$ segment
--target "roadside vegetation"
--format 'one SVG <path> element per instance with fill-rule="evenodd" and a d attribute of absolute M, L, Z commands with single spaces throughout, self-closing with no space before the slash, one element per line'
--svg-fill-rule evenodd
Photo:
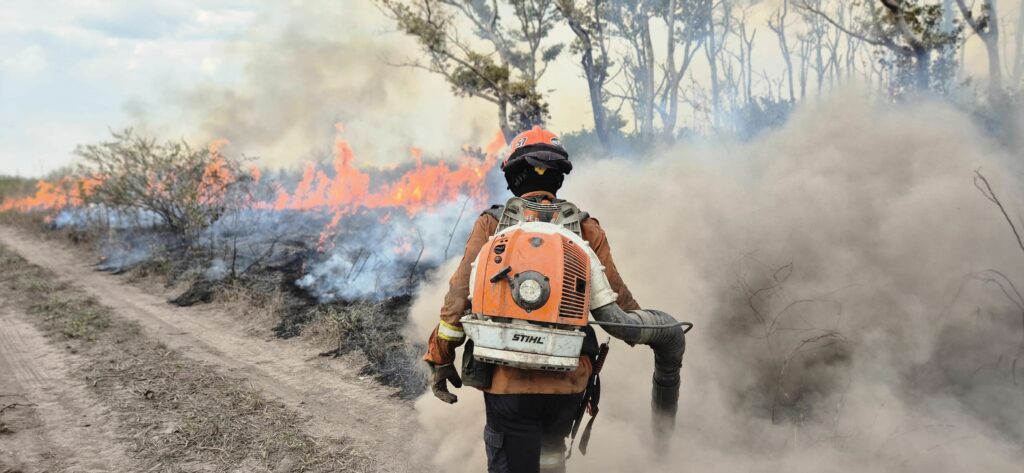
<path fill-rule="evenodd" d="M 420 346 L 407 343 L 401 331 L 407 320 L 415 278 L 431 268 L 427 265 L 412 265 L 405 290 L 380 297 L 353 297 L 317 298 L 298 283 L 314 260 L 326 257 L 319 241 L 330 216 L 307 212 L 252 209 L 254 200 L 274 195 L 276 187 L 259 181 L 259 170 L 247 165 L 248 158 L 221 153 L 216 145 L 195 148 L 185 141 L 162 142 L 125 130 L 112 133 L 111 139 L 78 148 L 79 164 L 53 179 L 66 184 L 44 196 L 65 205 L 38 211 L 15 209 L 0 213 L 0 223 L 27 228 L 40 236 L 61 238 L 96 253 L 98 270 L 125 275 L 133 281 L 150 280 L 175 291 L 169 302 L 181 307 L 216 302 L 233 306 L 237 314 L 262 325 L 280 339 L 306 335 L 327 356 L 356 355 L 363 364 L 362 373 L 396 389 L 396 395 L 410 399 L 425 391 L 425 377 L 417 365 Z M 339 239 L 360 240 L 366 225 L 380 226 L 374 216 L 367 223 L 339 228 Z M 35 182 L 8 179 L 11 195 L 31 195 Z M 368 249 L 351 252 L 365 267 Z M 297 182 L 300 177 L 281 174 L 276 182 Z M 375 269 L 359 267 L 369 273 Z"/>
<path fill-rule="evenodd" d="M 49 340 L 75 354 L 82 363 L 73 375 L 89 386 L 117 418 L 123 429 L 122 439 L 129 447 L 129 453 L 151 471 L 186 471 L 203 468 L 221 471 L 360 471 L 371 463 L 369 458 L 350 449 L 343 439 L 315 440 L 304 433 L 300 416 L 279 402 L 270 400 L 243 379 L 224 376 L 209 366 L 186 358 L 162 344 L 146 338 L 136 323 L 117 318 L 109 308 L 58 280 L 54 274 L 31 264 L 0 245 L 0 293 L 5 301 L 33 316 L 31 321 Z"/>
<path fill-rule="evenodd" d="M 36 180 L 13 176 L 0 175 L 0 202 L 2 202 L 8 197 L 17 197 L 29 195 L 33 192 L 35 186 Z"/>

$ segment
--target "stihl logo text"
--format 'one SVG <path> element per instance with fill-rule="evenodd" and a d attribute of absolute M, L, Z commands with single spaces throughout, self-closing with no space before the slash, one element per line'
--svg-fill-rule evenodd
<path fill-rule="evenodd" d="M 519 333 L 514 333 L 512 339 L 513 341 L 520 342 L 538 344 L 544 344 L 544 338 L 540 336 L 531 336 Z"/>

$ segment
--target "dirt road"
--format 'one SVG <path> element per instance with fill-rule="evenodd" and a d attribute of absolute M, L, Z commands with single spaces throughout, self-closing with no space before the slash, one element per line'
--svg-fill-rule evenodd
<path fill-rule="evenodd" d="M 0 405 L 6 408 L 3 429 L 8 431 L 0 445 L 0 471 L 57 471 L 128 471 L 134 463 L 127 458 L 121 444 L 117 440 L 117 425 L 105 408 L 90 395 L 83 383 L 68 379 L 67 370 L 72 364 L 67 355 L 51 345 L 31 326 L 14 313 L 6 311 L 0 313 L 0 384 L 5 392 L 0 393 Z"/>
<path fill-rule="evenodd" d="M 18 229 L 0 226 L 0 242 L 32 263 L 56 273 L 62 280 L 95 297 L 100 303 L 113 309 L 116 316 L 134 321 L 141 325 L 146 335 L 191 358 L 216 366 L 232 376 L 244 378 L 268 395 L 308 417 L 307 432 L 314 437 L 346 437 L 354 442 L 356 448 L 377 458 L 381 471 L 408 472 L 422 469 L 407 464 L 415 419 L 411 404 L 391 397 L 389 391 L 372 380 L 360 378 L 357 367 L 317 356 L 315 350 L 300 341 L 288 341 L 271 338 L 261 339 L 248 334 L 236 318 L 210 307 L 180 308 L 167 304 L 167 294 L 149 293 L 114 276 L 95 271 L 86 258 L 53 242 L 41 241 Z M 53 350 L 33 337 L 32 328 L 8 316 L 2 322 L 0 362 L 6 364 L 3 373 L 12 373 L 12 381 L 24 386 L 46 381 L 55 409 L 36 406 L 39 417 L 60 416 L 72 411 L 102 417 L 102 412 L 90 412 L 87 406 L 74 406 L 75 388 L 64 392 L 58 353 L 36 353 L 24 347 L 31 346 L 36 350 Z M 108 461 L 118 461 L 117 453 L 105 450 L 102 442 L 95 442 L 96 456 Z M 91 452 L 83 451 L 77 461 L 90 462 Z M 71 403 L 61 411 L 59 400 L 65 398 Z M 67 438 L 54 438 L 52 444 L 63 445 Z M 56 422 L 62 426 L 67 419 L 53 419 L 43 423 Z M 65 434 L 75 436 L 72 428 Z M 42 366 L 52 361 L 52 368 Z"/>

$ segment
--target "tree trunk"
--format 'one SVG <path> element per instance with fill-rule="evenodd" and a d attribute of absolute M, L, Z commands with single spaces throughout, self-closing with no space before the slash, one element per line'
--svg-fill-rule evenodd
<path fill-rule="evenodd" d="M 642 31 L 643 36 L 644 62 L 643 66 L 644 76 L 643 80 L 642 107 L 641 133 L 643 141 L 646 143 L 653 137 L 654 131 L 654 109 L 655 105 L 654 88 L 654 72 L 655 62 L 649 20 L 645 15 Z"/>
<path fill-rule="evenodd" d="M 922 48 L 915 51 L 915 78 L 916 86 L 919 91 L 926 91 L 930 89 L 930 65 L 931 61 L 930 54 L 930 49 Z"/>
<path fill-rule="evenodd" d="M 674 131 L 677 123 L 678 109 L 678 83 L 668 91 L 669 97 L 668 110 L 662 134 L 666 142 L 671 142 L 675 139 L 675 135 Z"/>
<path fill-rule="evenodd" d="M 607 73 L 603 70 L 598 71 L 594 58 L 594 46 L 590 31 L 584 28 L 570 6 L 560 5 L 559 10 L 568 22 L 571 29 L 580 41 L 581 57 L 581 63 L 587 83 L 596 134 L 603 148 L 608 149 L 610 142 L 610 134 L 607 111 L 604 105 L 604 94 L 603 89 Z M 601 21 L 598 17 L 595 21 Z"/>
<path fill-rule="evenodd" d="M 796 97 L 794 83 L 794 74 L 792 60 L 789 48 L 787 43 L 783 43 L 784 47 L 783 50 L 783 54 L 786 66 L 786 70 L 788 86 L 788 90 L 791 103 L 796 103 Z M 780 39 L 780 41 L 785 41 L 784 39 Z"/>
<path fill-rule="evenodd" d="M 606 109 L 605 111 L 603 96 L 603 84 L 598 80 L 591 58 L 591 64 L 589 69 L 585 68 L 592 111 L 594 119 L 595 131 L 602 146 L 606 149 L 610 146 L 610 133 L 608 127 Z M 584 55 L 592 56 L 588 51 Z"/>
<path fill-rule="evenodd" d="M 508 107 L 508 102 L 503 99 L 498 102 L 498 110 L 499 126 L 504 136 L 506 143 L 510 141 L 516 135 L 517 131 L 512 129 L 509 124 L 507 111 Z"/>
<path fill-rule="evenodd" d="M 954 26 L 954 19 L 953 0 L 943 0 L 942 9 L 942 19 L 941 30 L 946 33 L 951 32 Z"/>
<path fill-rule="evenodd" d="M 675 63 L 675 51 L 676 41 L 674 35 L 674 28 L 677 6 L 677 0 L 669 0 L 668 9 L 668 16 L 666 24 L 667 38 L 665 66 L 666 82 L 668 89 L 662 97 L 662 134 L 666 141 L 673 139 L 676 120 L 678 93 L 678 82 L 676 78 L 677 71 Z M 667 96 L 668 104 L 664 102 Z M 668 110 L 664 109 L 667 104 Z"/>
<path fill-rule="evenodd" d="M 982 5 L 983 18 L 979 19 L 973 18 L 970 8 L 964 0 L 957 0 L 957 4 L 967 23 L 983 42 L 986 49 L 989 69 L 989 98 L 994 104 L 1002 94 L 1002 66 L 999 48 L 1000 44 L 999 16 L 997 11 L 996 0 L 983 0 Z M 1024 12 L 1021 17 L 1024 18 Z"/>
<path fill-rule="evenodd" d="M 713 6 L 712 5 L 708 27 L 708 39 L 706 53 L 709 65 L 711 86 L 712 118 L 712 124 L 716 127 L 719 125 L 720 89 L 717 62 L 718 55 Z"/>
<path fill-rule="evenodd" d="M 1003 92 L 1002 69 L 1002 64 L 1000 52 L 1000 32 L 999 17 L 997 9 L 996 0 L 986 0 L 989 7 L 989 19 L 986 34 L 982 36 L 987 51 L 989 71 L 989 90 L 990 100 L 994 103 L 999 100 Z M 1022 26 L 1018 24 L 1018 29 Z"/>
<path fill-rule="evenodd" d="M 1001 96 L 1003 91 L 1001 58 L 999 50 L 999 40 L 998 31 L 993 24 L 990 34 L 986 35 L 983 39 L 987 51 L 989 75 L 989 95 L 993 103 Z"/>
<path fill-rule="evenodd" d="M 816 87 L 816 95 L 821 96 L 823 91 L 825 72 L 826 66 L 822 52 L 823 44 L 823 36 L 816 36 L 815 57 Z"/>
<path fill-rule="evenodd" d="M 1013 82 L 1011 86 L 1015 89 L 1020 86 L 1020 82 L 1024 74 L 1024 2 L 1021 3 L 1015 37 L 1015 55 L 1012 78 Z"/>
<path fill-rule="evenodd" d="M 687 42 L 683 57 L 683 62 L 675 71 L 668 84 L 669 89 L 667 91 L 668 110 L 663 119 L 664 120 L 662 133 L 666 142 L 670 142 L 675 139 L 675 129 L 678 121 L 679 101 L 679 85 L 689 68 L 694 57 L 701 46 L 699 41 L 695 46 L 691 42 Z"/>

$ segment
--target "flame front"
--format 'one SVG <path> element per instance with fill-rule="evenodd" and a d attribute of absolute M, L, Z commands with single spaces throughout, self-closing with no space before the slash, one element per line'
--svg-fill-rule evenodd
<path fill-rule="evenodd" d="M 16 199 L 8 199 L 0 202 L 0 211 L 15 211 L 26 212 L 36 210 L 52 210 L 78 206 L 82 205 L 83 201 L 101 181 L 96 178 L 77 179 L 70 177 L 64 177 L 54 181 L 39 180 L 36 184 L 36 193 L 32 196 Z"/>
<path fill-rule="evenodd" d="M 248 204 L 253 208 L 287 211 L 307 211 L 322 212 L 327 222 L 319 238 L 319 248 L 323 249 L 347 216 L 371 209 L 388 209 L 379 219 L 384 224 L 390 219 L 391 211 L 402 212 L 411 217 L 419 213 L 456 200 L 463 196 L 482 203 L 487 197 L 486 174 L 496 164 L 498 154 L 506 143 L 499 130 L 481 153 L 464 146 L 462 157 L 455 163 L 437 162 L 424 164 L 422 148 L 410 148 L 410 154 L 414 161 L 413 167 L 396 178 L 371 186 L 371 175 L 355 167 L 356 156 L 349 144 L 343 137 L 344 126 L 337 123 L 334 147 L 334 158 L 330 169 L 323 169 L 311 162 L 306 164 L 300 181 L 290 191 L 280 184 L 270 184 L 276 189 L 274 198 L 267 200 L 253 200 Z M 39 180 L 34 196 L 0 201 L 0 211 L 50 211 L 79 206 L 103 180 L 99 177 L 79 178 L 65 177 L 55 181 Z M 200 197 L 205 203 L 224 198 L 223 190 L 238 177 L 231 172 L 220 152 L 229 141 L 220 138 L 209 144 L 211 162 L 205 168 L 199 188 Z M 253 182 L 259 182 L 263 176 L 260 168 L 252 167 L 247 171 Z M 149 187 L 151 192 L 163 192 L 164 183 L 152 178 Z"/>
<path fill-rule="evenodd" d="M 272 206 L 276 210 L 323 210 L 332 216 L 318 238 L 318 248 L 323 250 L 345 216 L 361 210 L 387 208 L 403 211 L 410 216 L 444 203 L 456 200 L 461 194 L 480 202 L 487 197 L 485 181 L 487 171 L 496 163 L 498 153 L 505 144 L 503 136 L 499 131 L 489 144 L 483 157 L 475 157 L 466 149 L 460 162 L 452 164 L 442 162 L 426 164 L 422 161 L 422 149 L 413 148 L 409 151 L 415 162 L 415 167 L 393 181 L 384 183 L 371 191 L 370 175 L 354 167 L 355 154 L 342 135 L 344 127 L 339 125 L 334 146 L 333 177 L 312 163 L 307 163 L 301 180 L 291 193 L 280 188 Z"/>

